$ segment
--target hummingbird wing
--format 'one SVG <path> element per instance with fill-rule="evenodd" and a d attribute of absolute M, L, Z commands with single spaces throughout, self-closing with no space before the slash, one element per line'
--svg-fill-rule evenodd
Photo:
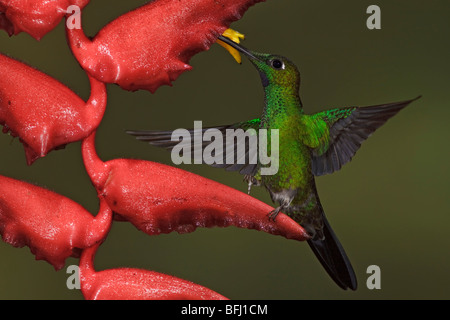
<path fill-rule="evenodd" d="M 252 150 L 249 143 L 239 144 L 247 140 L 235 139 L 227 139 L 227 130 L 234 130 L 241 129 L 245 132 L 250 129 L 253 129 L 257 136 L 260 125 L 260 119 L 255 119 L 251 120 L 228 125 L 224 125 L 212 127 L 205 127 L 200 130 L 196 129 L 187 129 L 191 138 L 189 142 L 191 149 L 191 154 L 193 158 L 197 153 L 194 151 L 200 149 L 203 156 L 206 148 L 214 143 L 215 139 L 206 140 L 202 139 L 195 139 L 195 135 L 200 135 L 204 137 L 205 132 L 211 129 L 215 129 L 219 131 L 222 136 L 222 146 L 219 150 L 215 149 L 213 153 L 214 158 L 222 160 L 214 163 L 205 162 L 202 156 L 201 161 L 214 167 L 224 168 L 228 171 L 238 171 L 242 174 L 251 175 L 255 175 L 257 170 L 258 162 L 257 158 L 258 150 Z M 135 136 L 138 140 L 146 142 L 152 145 L 170 150 L 181 143 L 179 139 L 172 139 L 173 130 L 164 131 L 154 130 L 127 130 L 126 133 Z M 244 152 L 237 152 L 242 149 Z"/>
<path fill-rule="evenodd" d="M 317 125 L 323 124 L 324 121 L 328 127 L 328 139 L 320 139 L 321 143 L 316 148 L 312 149 L 312 171 L 315 176 L 329 174 L 340 169 L 345 164 L 350 161 L 362 144 L 373 132 L 410 103 L 420 98 L 420 96 L 414 99 L 398 102 L 366 107 L 352 107 L 328 110 L 312 115 Z"/>

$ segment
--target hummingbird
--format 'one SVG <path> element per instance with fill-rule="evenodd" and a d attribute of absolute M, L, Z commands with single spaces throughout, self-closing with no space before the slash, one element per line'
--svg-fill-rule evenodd
<path fill-rule="evenodd" d="M 249 158 L 242 164 L 210 164 L 215 167 L 223 167 L 230 171 L 237 171 L 244 175 L 244 180 L 248 182 L 249 190 L 252 185 L 263 186 L 267 189 L 273 202 L 279 205 L 267 215 L 274 222 L 279 211 L 285 213 L 304 228 L 311 237 L 307 242 L 326 271 L 340 288 L 357 290 L 357 278 L 349 259 L 326 217 L 316 189 L 315 177 L 333 173 L 351 160 L 361 145 L 371 134 L 388 120 L 416 99 L 365 107 L 347 107 L 331 109 L 313 114 L 305 114 L 299 93 L 300 85 L 300 74 L 297 67 L 288 59 L 280 55 L 254 52 L 223 36 L 219 36 L 220 40 L 234 48 L 247 57 L 258 71 L 264 91 L 264 107 L 261 117 L 247 121 L 201 129 L 204 131 L 210 128 L 219 129 L 224 135 L 227 129 L 256 129 L 279 129 L 279 169 L 274 175 L 261 175 L 262 164 L 258 161 L 250 163 Z M 127 133 L 153 145 L 171 149 L 180 141 L 171 141 L 171 131 L 128 130 Z M 202 148 L 206 147 L 209 142 L 202 142 Z M 188 130 L 193 135 L 195 130 Z"/>

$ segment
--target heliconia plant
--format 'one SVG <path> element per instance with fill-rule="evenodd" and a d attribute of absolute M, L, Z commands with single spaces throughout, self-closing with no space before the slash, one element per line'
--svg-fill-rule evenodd
<path fill-rule="evenodd" d="M 24 146 L 27 161 L 29 165 L 39 158 L 44 156 L 53 149 L 62 148 L 69 143 L 82 140 L 90 134 L 97 128 L 101 121 L 105 110 L 107 99 L 105 84 L 89 76 L 91 87 L 91 95 L 87 102 L 83 101 L 77 94 L 55 79 L 21 62 L 0 54 L 0 123 L 3 127 L 3 133 L 9 132 L 14 137 L 18 137 Z"/>
<path fill-rule="evenodd" d="M 180 169 L 154 162 L 134 159 L 115 159 L 105 162 L 98 157 L 95 147 L 95 132 L 83 141 L 82 148 L 82 154 L 86 169 L 100 197 L 105 200 L 115 213 L 115 219 L 129 221 L 140 230 L 150 235 L 176 231 L 180 233 L 192 232 L 198 227 L 222 227 L 233 226 L 250 229 L 254 229 L 300 241 L 309 239 L 308 233 L 298 224 L 286 215 L 280 214 L 276 222 L 268 220 L 268 214 L 274 208 L 244 193 L 224 185 Z"/>
<path fill-rule="evenodd" d="M 119 268 L 104 270 L 97 272 L 94 267 L 94 258 L 99 245 L 97 244 L 83 251 L 80 261 L 80 275 L 81 289 L 85 298 L 89 300 L 227 300 L 227 298 L 209 289 L 197 284 L 168 275 L 152 271 L 133 268 Z"/>
<path fill-rule="evenodd" d="M 26 32 L 38 41 L 49 32 L 55 28 L 66 15 L 69 7 L 74 5 L 81 9 L 85 7 L 89 2 L 89 0 L 32 0 L 0 0 L 0 29 L 4 29 L 10 36 L 19 34 L 21 32 Z"/>
<path fill-rule="evenodd" d="M 112 211 L 105 201 L 101 202 L 99 212 L 95 217 L 80 205 L 68 198 L 46 189 L 21 181 L 0 175 L 0 233 L 4 241 L 16 247 L 28 246 L 37 259 L 47 261 L 57 270 L 61 269 L 68 257 L 78 257 L 82 250 L 102 241 L 110 230 L 112 219 Z"/>
<path fill-rule="evenodd" d="M 92 40 L 85 35 L 82 28 L 67 29 L 68 41 L 73 54 L 86 72 L 104 83 L 116 83 L 124 89 L 133 91 L 142 89 L 154 92 L 162 85 L 169 85 L 178 78 L 181 73 L 192 69 L 188 62 L 192 56 L 202 51 L 207 50 L 228 27 L 232 22 L 239 19 L 248 7 L 263 0 L 224 0 L 220 1 L 206 0 L 186 0 L 182 1 L 164 0 L 150 2 L 141 7 L 119 17 L 107 25 L 94 36 Z"/>
<path fill-rule="evenodd" d="M 0 55 L 0 123 L 4 126 L 3 131 L 18 137 L 24 145 L 28 164 L 69 143 L 82 140 L 82 155 L 86 170 L 98 194 L 100 205 L 100 212 L 94 217 L 81 206 L 69 199 L 44 188 L 10 178 L 0 176 L 0 230 L 3 240 L 15 246 L 29 246 L 36 258 L 46 260 L 57 269 L 63 268 L 66 257 L 82 255 L 80 266 L 81 289 L 86 299 L 226 299 L 222 295 L 196 284 L 170 276 L 146 270 L 125 268 L 95 271 L 93 262 L 96 251 L 107 235 L 112 221 L 128 221 L 138 229 L 150 235 L 176 231 L 181 233 L 192 232 L 198 227 L 221 227 L 234 226 L 262 231 L 301 241 L 309 239 L 307 232 L 289 217 L 280 213 L 275 223 L 266 216 L 274 208 L 246 194 L 184 170 L 149 161 L 129 159 L 100 160 L 95 147 L 95 133 L 102 119 L 107 100 L 105 83 L 115 83 L 127 90 L 145 89 L 154 92 L 159 86 L 170 84 L 183 72 L 192 68 L 187 64 L 193 55 L 209 48 L 234 20 L 238 20 L 247 9 L 260 0 L 155 0 L 116 19 L 106 26 L 90 41 L 81 29 L 67 27 L 67 39 L 74 56 L 86 72 L 91 85 L 91 96 L 86 103 L 63 84 L 39 71 L 4 55 Z M 0 0 L 0 27 L 14 35 L 24 30 L 38 40 L 53 28 L 63 16 L 68 17 L 66 6 L 75 5 L 84 7 L 89 1 L 12 1 Z"/>

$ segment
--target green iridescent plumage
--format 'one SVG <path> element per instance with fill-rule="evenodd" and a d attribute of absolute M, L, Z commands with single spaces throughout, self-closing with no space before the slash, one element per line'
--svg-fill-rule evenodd
<path fill-rule="evenodd" d="M 308 243 L 323 266 L 335 282 L 343 289 L 357 289 L 356 276 L 343 248 L 330 226 L 326 218 L 316 190 L 315 177 L 334 172 L 350 161 L 362 143 L 366 139 L 378 128 L 413 100 L 362 108 L 356 107 L 336 108 L 309 115 L 305 113 L 299 96 L 300 78 L 298 70 L 294 64 L 284 57 L 276 55 L 256 53 L 234 43 L 228 39 L 221 36 L 222 40 L 246 55 L 259 72 L 265 95 L 264 109 L 260 118 L 223 126 L 215 127 L 225 135 L 226 129 L 254 129 L 257 133 L 260 128 L 269 131 L 267 150 L 271 152 L 270 130 L 277 129 L 279 134 L 278 159 L 279 167 L 277 173 L 270 175 L 262 175 L 261 170 L 266 166 L 261 163 L 230 164 L 226 163 L 213 165 L 245 174 L 245 179 L 250 185 L 262 185 L 268 190 L 273 201 L 280 205 L 269 214 L 269 218 L 275 220 L 279 212 L 285 213 L 305 228 L 311 236 Z M 128 131 L 128 133 L 137 136 L 139 140 L 146 141 L 154 145 L 171 148 L 179 142 L 171 140 L 171 131 Z M 206 147 L 209 143 L 203 143 L 202 148 Z"/>

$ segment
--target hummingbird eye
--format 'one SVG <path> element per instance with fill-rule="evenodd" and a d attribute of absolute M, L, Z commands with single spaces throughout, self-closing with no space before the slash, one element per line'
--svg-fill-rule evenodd
<path fill-rule="evenodd" d="M 270 61 L 270 64 L 274 69 L 279 70 L 284 69 L 285 67 L 284 63 L 282 63 L 284 62 L 278 59 L 274 59 Z"/>

